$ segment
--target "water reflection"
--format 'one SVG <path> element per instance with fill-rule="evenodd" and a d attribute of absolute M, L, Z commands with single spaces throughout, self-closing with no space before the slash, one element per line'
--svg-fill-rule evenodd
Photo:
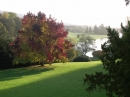
<path fill-rule="evenodd" d="M 109 39 L 105 38 L 99 38 L 101 39 L 96 39 L 95 42 L 94 49 L 97 50 L 101 50 L 101 44 L 103 44 Z M 93 57 L 92 54 L 93 51 L 91 51 L 86 54 L 87 55 L 91 57 Z"/>

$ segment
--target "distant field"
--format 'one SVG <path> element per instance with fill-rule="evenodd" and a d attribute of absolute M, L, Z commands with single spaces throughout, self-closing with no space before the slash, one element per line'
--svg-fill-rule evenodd
<path fill-rule="evenodd" d="M 64 64 L 62 63 L 56 63 L 51 65 L 51 66 L 46 64 L 45 67 L 30 67 L 14 69 L 6 70 L 1 70 L 0 73 L 0 97 L 106 97 L 105 91 L 102 91 L 100 92 L 97 90 L 90 93 L 88 93 L 85 91 L 86 85 L 84 87 L 83 82 L 84 77 L 85 79 L 85 74 L 88 73 L 90 74 L 95 72 L 96 71 L 100 71 L 104 72 L 102 64 L 100 61 L 96 61 L 92 62 L 81 62 L 77 63 L 73 62 L 69 62 Z"/>
<path fill-rule="evenodd" d="M 88 35 L 90 36 L 94 38 L 94 39 L 105 38 L 108 36 L 106 35 Z M 77 35 L 80 33 L 77 33 L 69 32 L 68 37 L 72 38 L 77 39 Z"/>

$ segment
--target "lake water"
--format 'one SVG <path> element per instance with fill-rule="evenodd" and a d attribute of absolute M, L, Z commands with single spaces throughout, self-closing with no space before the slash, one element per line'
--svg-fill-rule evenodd
<path fill-rule="evenodd" d="M 109 39 L 105 38 L 99 38 L 101 39 L 97 39 L 96 38 L 95 43 L 94 49 L 97 50 L 101 50 L 101 44 L 103 44 Z M 87 55 L 90 57 L 93 57 L 92 52 L 94 51 L 91 51 L 86 54 Z"/>

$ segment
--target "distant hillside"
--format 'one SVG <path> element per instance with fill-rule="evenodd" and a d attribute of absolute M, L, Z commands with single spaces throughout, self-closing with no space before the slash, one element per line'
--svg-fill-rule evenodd
<path fill-rule="evenodd" d="M 24 14 L 16 13 L 19 18 L 23 18 Z M 6 12 L 1 10 L 0 9 L 0 13 Z M 10 11 L 5 11 L 8 12 Z M 14 11 L 13 13 L 15 13 Z"/>

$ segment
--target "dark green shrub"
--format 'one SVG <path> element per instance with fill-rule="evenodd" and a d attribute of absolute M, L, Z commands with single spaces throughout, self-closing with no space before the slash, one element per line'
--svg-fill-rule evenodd
<path fill-rule="evenodd" d="M 76 59 L 76 57 L 81 55 L 79 50 L 74 49 L 76 48 L 72 48 L 66 51 L 67 55 L 68 61 L 72 62 L 75 57 Z"/>
<path fill-rule="evenodd" d="M 0 39 L 0 69 L 2 69 L 9 68 L 13 66 L 12 63 L 13 57 L 13 53 L 11 51 L 11 47 L 10 49 L 9 42 L 11 41 L 8 40 Z"/>
<path fill-rule="evenodd" d="M 104 54 L 101 58 L 102 63 L 104 68 L 106 72 L 105 73 L 101 72 L 103 71 L 95 72 L 95 74 L 88 74 L 84 75 L 87 77 L 84 79 L 84 83 L 88 85 L 87 86 L 86 90 L 89 92 L 93 90 L 94 92 L 96 88 L 101 90 L 101 89 L 106 91 L 106 96 L 109 97 L 130 97 L 130 21 L 128 21 L 128 24 L 124 27 L 121 23 L 121 27 L 122 37 L 120 37 L 119 32 L 118 33 L 115 29 L 107 28 L 108 34 L 108 41 L 104 43 L 101 47 L 102 47 L 102 52 L 103 50 Z"/>
<path fill-rule="evenodd" d="M 91 60 L 88 56 L 82 55 L 83 56 L 79 56 L 73 59 L 73 62 L 87 62 Z"/>
<path fill-rule="evenodd" d="M 14 64 L 13 66 L 12 62 L 14 57 L 12 50 L 11 52 L 11 47 L 9 46 L 10 40 L 0 39 L 0 69 L 16 68 L 25 67 L 34 65 L 37 63 L 29 63 L 29 62 L 25 64 L 16 64 L 18 65 Z"/>
<path fill-rule="evenodd" d="M 99 61 L 101 59 L 97 57 L 91 57 L 91 60 L 94 61 Z"/>
<path fill-rule="evenodd" d="M 105 54 L 105 53 L 100 50 L 96 50 L 98 51 L 94 51 L 92 54 L 94 58 L 95 57 L 99 58 Z"/>

